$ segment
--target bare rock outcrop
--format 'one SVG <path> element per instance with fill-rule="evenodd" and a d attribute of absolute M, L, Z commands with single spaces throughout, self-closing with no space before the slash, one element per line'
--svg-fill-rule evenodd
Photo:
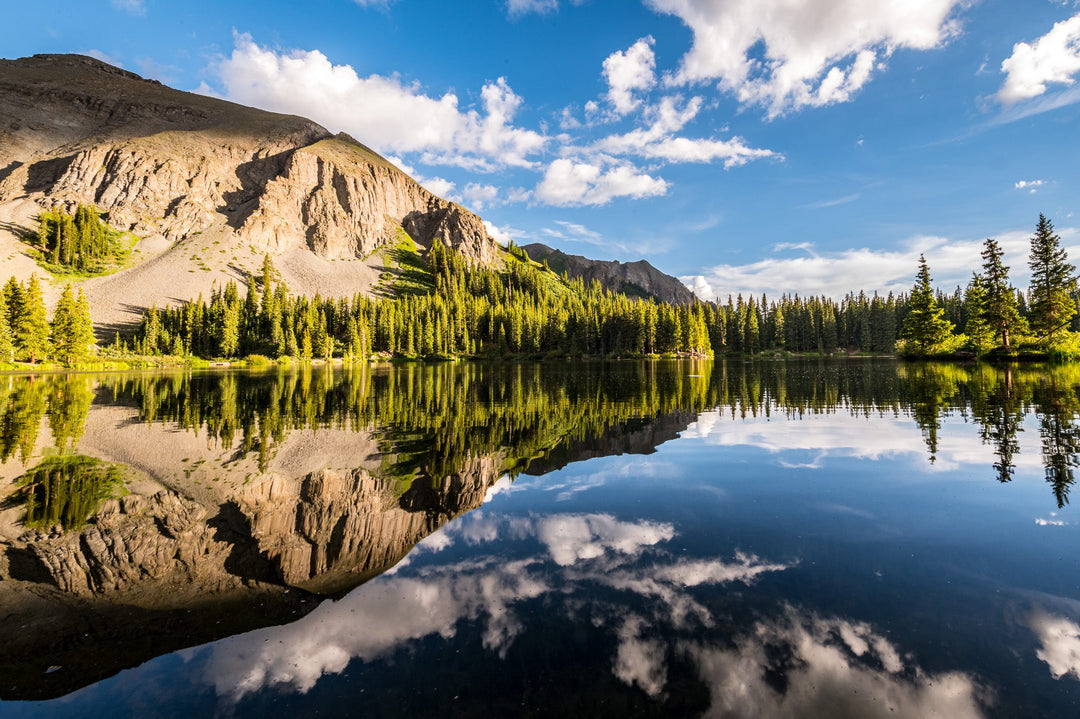
<path fill-rule="evenodd" d="M 660 301 L 672 304 L 690 304 L 694 299 L 692 292 L 676 278 L 662 272 L 644 260 L 626 263 L 590 259 L 579 255 L 570 255 L 540 243 L 534 243 L 522 247 L 531 258 L 538 261 L 546 261 L 555 272 L 566 272 L 570 278 L 581 278 L 587 282 L 596 281 L 609 290 L 634 295 L 650 296 Z"/>
<path fill-rule="evenodd" d="M 163 238 L 175 261 L 161 261 L 136 273 L 139 287 L 160 287 L 160 297 L 137 296 L 135 301 L 156 300 L 160 306 L 182 299 L 167 294 L 179 272 L 195 271 L 192 264 L 219 260 L 224 274 L 240 278 L 256 269 L 263 252 L 290 256 L 292 264 L 307 266 L 295 253 L 309 253 L 314 263 L 347 260 L 380 265 L 371 272 L 344 274 L 335 280 L 334 293 L 340 296 L 369 291 L 383 264 L 376 250 L 401 241 L 404 232 L 425 249 L 437 236 L 475 262 L 492 263 L 498 251 L 479 216 L 435 196 L 382 157 L 346 135 L 334 135 L 309 119 L 266 112 L 213 98 L 177 91 L 85 56 L 41 55 L 0 63 L 0 205 L 29 198 L 42 208 L 94 203 L 114 226 L 145 238 Z M 219 268 L 212 263 L 214 272 L 188 279 L 183 289 L 208 292 Z M 112 295 L 120 292 L 90 292 L 91 301 L 132 302 Z M 326 287 L 291 286 L 292 291 L 307 295 Z M 213 239 L 186 247 L 177 246 L 202 235 Z M 124 282 L 98 282 L 121 288 Z M 290 278 L 303 285 L 303 274 Z"/>

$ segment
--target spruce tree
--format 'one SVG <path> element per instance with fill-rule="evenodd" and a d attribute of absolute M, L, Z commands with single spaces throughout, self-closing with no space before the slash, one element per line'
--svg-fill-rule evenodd
<path fill-rule="evenodd" d="M 15 334 L 17 358 L 35 363 L 48 357 L 50 327 L 41 288 L 36 275 L 33 274 L 22 292 L 22 303 L 14 330 Z"/>
<path fill-rule="evenodd" d="M 70 282 L 64 288 L 56 306 L 53 317 L 51 339 L 55 358 L 67 366 L 71 366 L 77 352 L 75 348 L 75 321 L 76 305 Z"/>
<path fill-rule="evenodd" d="M 1067 254 L 1060 246 L 1060 237 L 1055 234 L 1051 222 L 1040 214 L 1035 233 L 1031 238 L 1029 265 L 1031 272 L 1031 299 L 1028 320 L 1031 328 L 1039 337 L 1053 339 L 1056 333 L 1067 327 L 1076 312 L 1076 305 L 1072 295 L 1076 288 L 1075 268 L 1067 262 Z"/>
<path fill-rule="evenodd" d="M 964 332 L 972 349 L 978 354 L 992 348 L 995 337 L 995 332 L 986 319 L 985 312 L 986 292 L 981 278 L 978 274 L 974 274 L 965 294 L 964 301 L 967 311 L 967 319 Z"/>
<path fill-rule="evenodd" d="M 5 293 L 0 293 L 0 363 L 10 363 L 14 361 L 14 338 L 9 324 L 7 306 L 5 298 Z"/>
<path fill-rule="evenodd" d="M 909 302 L 909 312 L 904 321 L 901 337 L 907 341 L 918 354 L 926 354 L 946 339 L 952 331 L 952 324 L 943 318 L 944 310 L 939 307 L 933 292 L 928 266 L 923 255 L 920 255 L 919 268 Z"/>
<path fill-rule="evenodd" d="M 988 323 L 1000 339 L 1002 347 L 1008 352 L 1011 348 L 1012 335 L 1023 332 L 1027 329 L 1025 322 L 1019 313 L 1015 291 L 1009 284 L 1008 277 L 1009 268 L 1002 263 L 1003 252 L 994 238 L 986 238 L 981 256 L 983 260 L 983 283 L 985 290 L 984 315 Z"/>
<path fill-rule="evenodd" d="M 78 360 L 85 360 L 91 353 L 91 349 L 96 343 L 89 303 L 80 287 L 76 301 L 76 310 L 74 324 L 74 342 Z"/>

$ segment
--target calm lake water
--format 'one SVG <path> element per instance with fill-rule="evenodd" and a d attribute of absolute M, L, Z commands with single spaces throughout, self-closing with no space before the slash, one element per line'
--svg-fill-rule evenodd
<path fill-rule="evenodd" d="M 290 371 L 13 377 L 0 379 L 0 446 L 6 499 L 0 507 L 0 717 L 153 716 L 375 716 L 1060 717 L 1080 715 L 1080 518 L 1068 503 L 1080 454 L 1080 368 L 992 367 L 860 361 L 449 364 Z"/>

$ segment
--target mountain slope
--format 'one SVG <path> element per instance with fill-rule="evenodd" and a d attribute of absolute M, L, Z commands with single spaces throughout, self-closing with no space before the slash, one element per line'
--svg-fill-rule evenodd
<path fill-rule="evenodd" d="M 689 304 L 694 299 L 691 291 L 677 279 L 658 270 L 645 260 L 628 263 L 594 260 L 579 255 L 569 255 L 540 243 L 535 243 L 523 246 L 530 258 L 539 261 L 546 261 L 551 269 L 560 273 L 565 271 L 570 278 L 582 278 L 587 282 L 595 280 L 608 289 L 631 295 L 649 296 L 671 304 Z"/>
<path fill-rule="evenodd" d="M 113 226 L 141 236 L 137 266 L 84 284 L 99 324 L 121 326 L 136 320 L 143 307 L 180 302 L 258 270 L 264 252 L 270 252 L 293 293 L 338 296 L 377 291 L 380 275 L 396 269 L 378 250 L 399 241 L 404 230 L 423 248 L 437 235 L 475 262 L 492 263 L 499 251 L 478 216 L 435 196 L 377 154 L 346 135 L 336 135 L 304 118 L 275 114 L 169 88 L 85 56 L 41 55 L 0 63 L 0 258 L 0 275 L 32 271 L 16 238 L 31 228 L 37 211 L 56 204 L 95 203 Z"/>

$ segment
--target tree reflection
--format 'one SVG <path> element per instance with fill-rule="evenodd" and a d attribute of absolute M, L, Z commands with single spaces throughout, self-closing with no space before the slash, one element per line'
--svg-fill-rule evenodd
<path fill-rule="evenodd" d="M 957 366 L 943 363 L 905 364 L 870 360 L 848 361 L 795 360 L 782 362 L 730 362 L 694 361 L 483 364 L 459 362 L 371 366 L 279 368 L 257 373 L 184 373 L 29 376 L 10 376 L 0 380 L 0 460 L 18 457 L 25 463 L 34 453 L 42 421 L 46 418 L 57 451 L 75 452 L 96 392 L 106 401 L 135 408 L 142 423 L 166 423 L 205 434 L 209 442 L 236 452 L 236 458 L 254 457 L 265 472 L 279 446 L 293 431 L 330 429 L 373 432 L 379 442 L 380 473 L 408 489 L 416 477 L 439 478 L 458 473 L 476 459 L 495 459 L 498 470 L 513 476 L 555 452 L 565 462 L 567 446 L 603 445 L 605 437 L 624 436 L 642 423 L 675 413 L 691 419 L 701 411 L 718 409 L 738 420 L 845 413 L 860 418 L 909 416 L 921 432 L 931 463 L 939 458 L 945 416 L 959 414 L 976 422 L 982 442 L 992 449 L 994 478 L 1003 483 L 1013 479 L 1025 418 L 1032 414 L 1038 422 L 1046 478 L 1059 505 L 1067 503 L 1080 453 L 1079 398 L 1080 366 Z"/>
<path fill-rule="evenodd" d="M 1046 480 L 1051 486 L 1059 508 L 1068 503 L 1068 496 L 1074 482 L 1074 469 L 1078 464 L 1078 454 L 1080 450 L 1080 429 L 1075 421 L 1080 407 L 1076 386 L 1061 382 L 1059 376 L 1052 373 L 1036 383 L 1033 397 L 1038 415 L 1042 450 L 1042 456 Z"/>

